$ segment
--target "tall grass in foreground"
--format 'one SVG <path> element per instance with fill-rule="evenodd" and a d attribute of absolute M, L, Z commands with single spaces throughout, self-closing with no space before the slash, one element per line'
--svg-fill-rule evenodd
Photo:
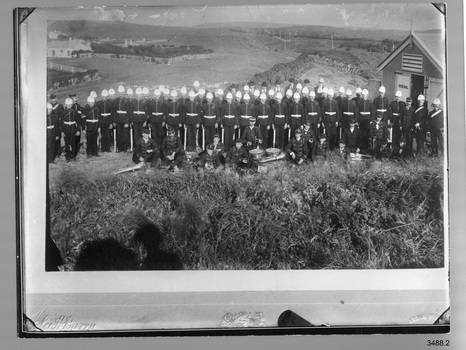
<path fill-rule="evenodd" d="M 273 173 L 239 177 L 224 172 L 212 173 L 130 173 L 117 176 L 107 175 L 86 176 L 78 170 L 70 168 L 63 170 L 51 186 L 51 220 L 53 237 L 66 260 L 70 263 L 74 261 L 78 245 L 89 238 L 114 236 L 128 246 L 135 247 L 130 238 L 131 224 L 127 214 L 134 208 L 139 209 L 159 226 L 165 234 L 165 249 L 178 252 L 186 269 L 370 269 L 442 267 L 444 259 L 444 216 L 441 198 L 443 191 L 443 169 L 438 159 L 420 158 L 410 163 L 376 162 L 361 166 L 348 168 L 337 162 L 312 164 L 295 168 L 286 167 Z"/>

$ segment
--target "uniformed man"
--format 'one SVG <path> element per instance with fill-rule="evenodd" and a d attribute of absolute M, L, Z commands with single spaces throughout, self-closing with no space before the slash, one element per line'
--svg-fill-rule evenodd
<path fill-rule="evenodd" d="M 389 112 L 390 118 L 388 126 L 391 128 L 391 136 L 392 148 L 395 153 L 398 153 L 402 127 L 401 122 L 403 118 L 403 114 L 405 110 L 405 103 L 401 99 L 402 94 L 401 91 L 396 91 L 395 96 L 395 100 L 390 103 L 389 108 Z"/>
<path fill-rule="evenodd" d="M 113 103 L 113 101 L 115 97 L 115 90 L 112 88 L 111 87 L 108 91 L 108 99 L 110 103 Z M 94 96 L 95 99 L 98 96 Z"/>
<path fill-rule="evenodd" d="M 83 107 L 78 103 L 78 99 L 77 94 L 73 93 L 68 95 L 68 96 L 72 101 L 72 108 L 76 111 L 77 115 L 77 122 L 78 128 L 80 132 L 82 131 L 85 125 L 85 117 L 83 114 Z M 75 138 L 76 143 L 74 147 L 75 149 L 75 153 L 78 154 L 81 146 L 81 138 L 80 136 Z"/>
<path fill-rule="evenodd" d="M 148 128 L 142 128 L 142 137 L 136 140 L 132 159 L 134 163 L 139 164 L 137 163 L 143 162 L 153 168 L 157 167 L 160 157 L 160 149 L 155 140 L 150 137 L 150 132 Z"/>
<path fill-rule="evenodd" d="M 254 89 L 253 96 L 253 101 L 252 99 L 251 103 L 254 107 L 258 105 L 260 102 L 260 98 L 259 100 L 260 95 L 260 91 L 256 89 L 255 91 Z"/>
<path fill-rule="evenodd" d="M 386 90 L 384 86 L 379 87 L 379 96 L 374 99 L 372 103 L 372 121 L 374 121 L 378 118 L 376 118 L 377 112 L 382 112 L 382 119 L 386 124 L 390 118 L 389 111 L 389 101 L 387 97 L 384 97 Z"/>
<path fill-rule="evenodd" d="M 416 108 L 414 112 L 413 117 L 414 130 L 416 142 L 416 155 L 424 151 L 424 143 L 426 138 L 427 124 L 429 118 L 427 109 L 424 106 L 425 98 L 422 94 L 417 97 L 419 107 Z"/>
<path fill-rule="evenodd" d="M 129 144 L 130 108 L 130 102 L 129 98 L 125 94 L 125 89 L 121 84 L 117 90 L 119 95 L 114 101 L 113 107 L 114 117 L 115 126 L 117 134 L 117 148 L 118 152 L 127 152 Z"/>
<path fill-rule="evenodd" d="M 310 123 L 310 127 L 316 139 L 317 139 L 320 133 L 319 129 L 321 125 L 322 119 L 320 107 L 317 101 L 315 101 L 315 92 L 311 90 L 309 100 L 305 106 L 305 123 L 308 122 Z M 316 153 L 317 149 L 315 146 L 312 150 L 313 157 Z"/>
<path fill-rule="evenodd" d="M 217 105 L 213 101 L 213 95 L 210 91 L 206 96 L 207 102 L 201 107 L 202 111 L 201 115 L 204 134 L 204 143 L 203 147 L 213 142 L 213 137 L 217 132 L 219 124 L 219 113 Z"/>
<path fill-rule="evenodd" d="M 364 153 L 368 153 L 369 149 L 370 125 L 371 122 L 372 102 L 368 97 L 368 90 L 363 88 L 362 93 L 362 98 L 358 101 L 357 105 L 359 113 L 358 121 L 360 130 L 362 135 L 362 140 L 361 149 Z"/>
<path fill-rule="evenodd" d="M 258 148 L 263 144 L 263 137 L 260 130 L 256 125 L 256 119 L 251 117 L 249 120 L 249 126 L 244 129 L 242 135 L 242 139 L 244 139 L 246 143 L 246 150 L 249 152 L 251 149 Z"/>
<path fill-rule="evenodd" d="M 288 155 L 290 161 L 295 164 L 301 165 L 306 158 L 306 154 L 310 153 L 308 152 L 307 142 L 302 138 L 302 132 L 299 128 L 295 130 L 295 137 L 291 139 L 286 147 L 285 151 Z"/>
<path fill-rule="evenodd" d="M 311 123 L 310 121 L 306 121 L 302 127 L 301 129 L 302 133 L 302 137 L 306 144 L 308 153 L 305 154 L 308 159 L 312 162 L 314 161 L 314 155 L 316 151 L 315 149 L 317 145 L 317 141 L 316 136 L 311 128 Z"/>
<path fill-rule="evenodd" d="M 229 151 L 227 152 L 226 161 L 226 165 L 233 170 L 239 171 L 243 170 L 247 168 L 249 163 L 249 154 L 247 150 L 243 147 L 244 141 L 239 138 L 235 140 L 235 146 L 230 147 Z"/>
<path fill-rule="evenodd" d="M 173 128 L 177 136 L 180 136 L 180 129 L 182 126 L 182 116 L 181 118 L 182 110 L 181 101 L 178 97 L 177 90 L 172 90 L 170 94 L 171 99 L 166 103 L 166 110 L 165 121 L 167 129 L 169 126 Z"/>
<path fill-rule="evenodd" d="M 86 137 L 86 144 L 87 142 L 86 153 L 88 158 L 93 156 L 98 157 L 98 139 L 101 128 L 99 118 L 100 114 L 99 110 L 95 103 L 95 99 L 89 96 L 87 100 L 87 104 L 83 110 L 83 114 L 85 117 L 85 125 L 83 129 L 83 132 Z"/>
<path fill-rule="evenodd" d="M 65 142 L 65 151 L 66 161 L 75 160 L 77 155 L 77 151 L 75 147 L 76 143 L 76 138 L 81 136 L 81 132 L 78 126 L 78 122 L 82 118 L 79 116 L 74 108 L 72 108 L 73 102 L 71 98 L 67 98 L 65 101 L 65 107 L 62 119 L 60 128 Z"/>
<path fill-rule="evenodd" d="M 286 91 L 290 90 L 291 91 L 291 95 L 290 96 L 292 97 L 293 92 L 295 89 L 295 80 L 294 78 L 290 78 L 289 80 L 289 84 L 286 86 L 285 91 Z"/>
<path fill-rule="evenodd" d="M 148 108 L 149 122 L 151 134 L 151 137 L 160 149 L 163 140 L 165 127 L 165 116 L 167 113 L 166 108 L 166 104 L 161 98 L 162 93 L 159 89 L 155 89 L 153 94 L 153 98 L 148 101 Z"/>
<path fill-rule="evenodd" d="M 299 128 L 303 125 L 304 115 L 304 108 L 302 104 L 300 102 L 300 95 L 297 91 L 293 96 L 294 100 L 289 109 L 290 115 L 290 122 L 289 139 L 291 139 L 291 135 L 295 135 L 295 130 Z"/>
<path fill-rule="evenodd" d="M 235 131 L 239 126 L 237 107 L 233 102 L 233 95 L 229 92 L 226 96 L 226 103 L 223 104 L 220 110 L 220 120 L 221 126 L 223 130 L 223 140 L 226 150 L 230 149 L 233 145 L 233 141 L 235 133 Z"/>
<path fill-rule="evenodd" d="M 301 103 L 305 106 L 309 99 L 309 89 L 305 86 L 304 86 L 301 91 Z"/>
<path fill-rule="evenodd" d="M 221 163 L 217 154 L 215 153 L 213 144 L 208 144 L 206 148 L 206 152 L 204 152 L 200 155 L 199 166 L 198 170 L 214 170 L 218 168 L 221 164 Z"/>
<path fill-rule="evenodd" d="M 58 103 L 57 96 L 54 94 L 50 94 L 49 98 L 49 102 L 52 106 L 51 115 L 56 121 L 58 124 L 58 128 L 60 129 L 61 128 L 62 120 L 64 112 L 64 107 L 62 104 Z M 54 159 L 61 156 L 61 138 L 60 136 L 59 138 L 55 140 L 55 154 Z"/>
<path fill-rule="evenodd" d="M 338 103 L 340 111 L 342 108 L 342 101 L 345 96 L 346 89 L 343 86 L 339 88 L 338 96 L 334 97 L 334 98 Z"/>
<path fill-rule="evenodd" d="M 285 94 L 285 98 L 284 98 L 286 101 L 288 105 L 289 108 L 293 102 L 293 93 L 291 89 L 287 89 Z"/>
<path fill-rule="evenodd" d="M 325 132 L 327 135 L 327 139 L 330 151 L 333 151 L 337 145 L 337 127 L 339 123 L 339 111 L 338 102 L 333 99 L 333 91 L 331 88 L 328 92 L 328 99 L 322 102 L 322 107 L 323 121 L 325 128 Z"/>
<path fill-rule="evenodd" d="M 225 164 L 226 151 L 227 151 L 225 146 L 220 140 L 220 136 L 219 134 L 215 134 L 213 138 L 213 142 L 207 146 L 211 145 L 214 147 L 212 148 L 214 153 L 218 158 L 221 164 Z"/>
<path fill-rule="evenodd" d="M 105 88 L 101 93 L 102 99 L 96 102 L 96 106 L 99 112 L 99 117 L 98 115 L 100 129 L 101 139 L 101 152 L 111 152 L 110 146 L 112 142 L 111 131 L 113 128 L 113 107 L 112 103 L 109 99 L 109 93 Z"/>
<path fill-rule="evenodd" d="M 340 130 L 339 135 L 341 139 L 345 131 L 349 129 L 350 123 L 349 124 L 350 119 L 357 119 L 359 116 L 358 109 L 356 103 L 352 98 L 352 92 L 349 88 L 346 92 L 346 97 L 342 99 L 340 115 Z"/>
<path fill-rule="evenodd" d="M 362 134 L 360 130 L 357 125 L 358 123 L 356 118 L 352 117 L 349 122 L 350 126 L 345 132 L 343 136 L 343 140 L 346 149 L 345 160 L 349 158 L 347 157 L 352 154 L 359 154 L 361 149 L 362 143 Z"/>
<path fill-rule="evenodd" d="M 354 99 L 352 100 L 354 100 L 357 105 L 359 101 L 362 98 L 361 94 L 362 96 L 362 89 L 359 87 L 357 87 L 355 92 L 356 96 L 352 98 Z"/>
<path fill-rule="evenodd" d="M 412 156 L 413 148 L 413 139 L 415 132 L 415 127 L 413 122 L 414 120 L 413 115 L 414 117 L 414 108 L 412 105 L 412 97 L 406 97 L 405 111 L 401 114 L 402 116 L 402 137 L 406 143 L 405 147 L 407 156 Z"/>
<path fill-rule="evenodd" d="M 53 163 L 55 159 L 56 155 L 56 140 L 60 141 L 60 133 L 59 120 L 56 113 L 53 113 L 53 107 L 51 103 L 47 103 L 47 159 L 48 163 Z"/>
<path fill-rule="evenodd" d="M 444 124 L 444 118 L 443 111 L 440 107 L 440 100 L 437 98 L 435 98 L 432 104 L 433 110 L 429 112 L 428 119 L 428 129 L 430 133 L 431 140 L 432 156 L 438 157 L 438 152 L 439 148 L 443 155 L 444 152 L 444 140 L 443 136 Z"/>
<path fill-rule="evenodd" d="M 371 124 L 371 128 L 370 141 L 372 145 L 373 154 L 373 158 L 381 159 L 383 154 L 387 155 L 386 153 L 387 149 L 387 141 L 389 136 L 389 132 L 388 127 L 386 123 L 383 119 L 384 111 L 376 111 L 376 119 L 375 123 Z"/>
<path fill-rule="evenodd" d="M 271 128 L 270 105 L 266 101 L 267 97 L 263 92 L 260 96 L 260 102 L 255 108 L 253 114 L 257 119 L 257 125 L 259 128 L 263 139 L 262 148 L 265 149 L 269 147 L 269 131 Z"/>
<path fill-rule="evenodd" d="M 316 92 L 316 99 L 318 102 L 321 96 L 322 92 L 322 91 L 324 87 L 324 80 L 321 76 L 318 80 L 318 84 L 314 89 L 315 94 Z"/>
<path fill-rule="evenodd" d="M 134 142 L 133 149 L 135 146 L 135 142 L 142 138 L 142 129 L 146 126 L 148 118 L 148 104 L 144 98 L 142 89 L 139 86 L 136 90 L 136 98 L 131 101 L 131 120 L 133 128 L 133 144 Z"/>
<path fill-rule="evenodd" d="M 199 81 L 195 80 L 193 84 L 194 90 L 195 95 L 197 95 L 200 89 L 200 85 Z"/>
<path fill-rule="evenodd" d="M 180 168 L 185 157 L 185 152 L 183 147 L 183 143 L 178 135 L 176 135 L 175 130 L 169 125 L 167 128 L 167 135 L 162 142 L 161 152 L 163 165 L 169 166 L 169 170 L 174 170 L 175 167 Z"/>
<path fill-rule="evenodd" d="M 185 118 L 183 122 L 185 126 L 186 138 L 186 148 L 189 146 L 196 148 L 197 142 L 196 136 L 201 123 L 200 106 L 198 100 L 196 100 L 195 91 L 191 90 L 188 95 L 188 99 L 185 105 Z"/>
<path fill-rule="evenodd" d="M 253 113 L 253 107 L 255 107 L 250 104 L 250 98 L 249 94 L 245 93 L 243 97 L 243 102 L 245 102 L 240 105 L 239 112 L 239 124 L 240 132 L 241 136 L 244 132 L 244 130 L 250 125 L 249 121 L 251 117 L 252 119 Z"/>
<path fill-rule="evenodd" d="M 288 127 L 289 119 L 288 102 L 283 98 L 282 93 L 278 92 L 276 96 L 276 102 L 273 106 L 271 110 L 272 126 L 274 130 L 275 136 L 275 143 L 274 147 L 284 150 L 285 144 L 285 131 Z"/>

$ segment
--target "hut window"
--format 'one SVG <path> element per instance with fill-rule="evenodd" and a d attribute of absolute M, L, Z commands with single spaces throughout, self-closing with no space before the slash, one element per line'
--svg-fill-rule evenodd
<path fill-rule="evenodd" d="M 423 61 L 423 56 L 421 55 L 413 54 L 409 54 L 403 53 L 402 56 L 402 68 L 403 70 L 417 73 L 422 73 Z"/>

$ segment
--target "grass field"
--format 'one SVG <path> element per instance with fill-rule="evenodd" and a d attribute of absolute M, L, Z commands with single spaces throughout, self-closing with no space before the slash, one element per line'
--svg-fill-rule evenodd
<path fill-rule="evenodd" d="M 373 269 L 441 267 L 444 261 L 443 167 L 438 159 L 420 157 L 408 163 L 392 161 L 372 161 L 353 163 L 348 167 L 336 154 L 331 154 L 327 162 L 319 158 L 315 163 L 296 168 L 284 167 L 270 174 L 259 174 L 237 177 L 224 171 L 208 173 L 170 173 L 160 170 L 152 174 L 138 172 L 112 175 L 113 171 L 132 165 L 129 154 L 105 154 L 97 158 L 87 159 L 82 156 L 75 162 L 67 163 L 60 160 L 50 166 L 52 235 L 71 269 L 80 244 L 88 238 L 115 237 L 130 248 L 135 246 L 129 236 L 132 228 L 127 217 L 130 210 L 138 209 L 161 228 L 165 236 L 165 247 L 168 251 L 177 252 L 187 270 L 210 269 Z"/>

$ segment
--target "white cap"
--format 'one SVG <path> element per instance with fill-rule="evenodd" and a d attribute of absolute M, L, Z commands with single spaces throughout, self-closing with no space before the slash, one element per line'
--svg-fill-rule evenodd
<path fill-rule="evenodd" d="M 135 92 L 137 95 L 143 94 L 142 93 L 142 89 L 139 87 L 138 87 Z"/>
<path fill-rule="evenodd" d="M 333 89 L 329 89 L 327 92 L 328 95 L 333 96 L 334 94 L 334 90 Z"/>
<path fill-rule="evenodd" d="M 244 91 L 249 91 L 250 89 L 251 88 L 247 85 L 246 84 L 243 88 Z"/>
<path fill-rule="evenodd" d="M 170 95 L 170 90 L 167 88 L 163 90 L 163 94 L 167 96 Z"/>
<path fill-rule="evenodd" d="M 295 92 L 293 96 L 294 99 L 299 99 L 300 98 L 300 94 L 297 92 Z"/>
<path fill-rule="evenodd" d="M 172 90 L 170 94 L 171 97 L 177 97 L 177 91 L 176 90 Z"/>
<path fill-rule="evenodd" d="M 322 93 L 323 92 L 322 88 L 319 87 L 317 91 L 317 93 Z"/>
<path fill-rule="evenodd" d="M 324 81 L 324 79 L 323 78 L 319 78 L 318 82 L 321 83 L 325 82 Z"/>
<path fill-rule="evenodd" d="M 397 97 L 401 97 L 402 95 L 401 91 L 397 90 L 399 91 L 396 91 L 395 96 Z"/>
<path fill-rule="evenodd" d="M 254 94 L 255 97 L 259 97 L 260 93 L 259 90 L 255 90 L 253 94 Z"/>
<path fill-rule="evenodd" d="M 108 94 L 113 96 L 114 94 L 115 96 L 115 90 L 112 88 L 111 87 L 108 91 Z"/>
<path fill-rule="evenodd" d="M 191 90 L 190 90 L 188 94 L 188 97 L 195 97 L 195 92 Z"/>
<path fill-rule="evenodd" d="M 200 88 L 198 92 L 198 95 L 202 95 L 201 96 L 205 95 L 205 89 L 204 88 Z"/>
<path fill-rule="evenodd" d="M 154 95 L 156 96 L 160 96 L 161 95 L 161 91 L 159 89 L 155 89 L 154 91 Z"/>
<path fill-rule="evenodd" d="M 293 94 L 291 89 L 288 89 L 286 92 L 286 96 L 287 96 L 291 97 L 292 95 Z"/>
<path fill-rule="evenodd" d="M 130 95 L 132 95 L 133 94 L 133 90 L 130 88 L 127 89 L 127 94 Z"/>
<path fill-rule="evenodd" d="M 267 95 L 266 97 L 265 93 L 261 93 L 260 95 L 260 99 L 262 100 L 266 100 L 267 99 Z"/>
<path fill-rule="evenodd" d="M 298 89 L 302 89 L 302 84 L 301 83 L 297 83 L 296 88 Z"/>
<path fill-rule="evenodd" d="M 235 97 L 240 98 L 242 97 L 242 95 L 240 91 L 237 91 L 235 95 Z"/>
<path fill-rule="evenodd" d="M 322 89 L 322 93 L 328 93 L 329 89 L 326 87 L 325 87 Z"/>
<path fill-rule="evenodd" d="M 206 96 L 207 99 L 213 99 L 213 94 L 210 92 L 208 92 Z"/>
<path fill-rule="evenodd" d="M 385 91 L 386 91 L 384 86 L 381 86 L 378 91 L 381 92 L 385 93 Z"/>
<path fill-rule="evenodd" d="M 243 97 L 243 99 L 248 100 L 250 100 L 250 97 L 248 93 L 245 93 Z"/>
<path fill-rule="evenodd" d="M 47 109 L 49 109 L 53 108 L 53 107 L 51 103 L 47 103 L 46 105 Z"/>
<path fill-rule="evenodd" d="M 120 93 L 124 93 L 125 91 L 125 90 L 124 86 L 120 85 L 118 88 L 118 92 Z"/>
<path fill-rule="evenodd" d="M 90 96 L 94 97 L 95 99 L 97 96 L 96 90 L 95 92 L 94 90 L 90 92 Z"/>
<path fill-rule="evenodd" d="M 440 105 L 441 103 L 439 98 L 435 98 L 432 103 L 434 105 Z"/>
<path fill-rule="evenodd" d="M 199 87 L 200 85 L 199 81 L 195 80 L 197 81 L 194 81 L 194 85 L 193 83 L 194 87 Z"/>
<path fill-rule="evenodd" d="M 351 96 L 352 95 L 352 91 L 349 89 L 346 90 L 346 95 L 349 96 Z"/>
<path fill-rule="evenodd" d="M 87 102 L 90 103 L 94 103 L 95 101 L 96 100 L 92 97 L 90 95 L 87 99 Z M 106 91 L 105 89 L 104 91 Z"/>
<path fill-rule="evenodd" d="M 102 89 L 101 96 L 106 97 L 108 96 L 108 91 L 104 89 L 103 91 Z M 90 95 L 90 97 L 95 98 L 94 96 Z"/>
<path fill-rule="evenodd" d="M 363 89 L 362 92 L 363 95 L 368 95 L 368 93 L 369 93 L 367 89 Z"/>
<path fill-rule="evenodd" d="M 420 94 L 417 99 L 420 100 L 425 100 L 425 96 L 421 94 Z"/>
<path fill-rule="evenodd" d="M 230 93 L 232 92 L 228 92 L 226 96 L 227 99 L 232 99 L 233 97 L 234 96 Z"/>
<path fill-rule="evenodd" d="M 161 92 L 165 91 L 165 86 L 164 85 L 160 85 L 159 88 L 159 89 Z"/>
<path fill-rule="evenodd" d="M 272 89 L 270 89 L 268 93 L 269 96 L 274 96 L 275 95 L 275 91 Z"/>
<path fill-rule="evenodd" d="M 345 89 L 342 85 L 339 89 L 339 93 L 345 93 Z"/>
<path fill-rule="evenodd" d="M 217 91 L 217 95 L 222 96 L 224 93 L 222 89 L 218 89 Z"/>
<path fill-rule="evenodd" d="M 144 95 L 150 94 L 149 93 L 149 91 L 147 87 L 143 87 L 142 92 Z"/>
<path fill-rule="evenodd" d="M 186 94 L 187 92 L 187 91 L 186 87 L 182 86 L 184 87 L 181 87 L 180 92 L 182 94 Z"/>
<path fill-rule="evenodd" d="M 303 95 L 304 94 L 308 94 L 309 92 L 309 90 L 307 86 L 304 86 L 302 90 Z"/>
<path fill-rule="evenodd" d="M 278 99 L 282 99 L 283 97 L 282 93 L 280 92 L 279 91 L 276 95 L 277 100 Z"/>
<path fill-rule="evenodd" d="M 359 87 L 357 87 L 356 92 L 356 94 L 361 94 L 362 93 L 362 89 Z"/>
<path fill-rule="evenodd" d="M 316 95 L 315 91 L 313 89 L 311 92 L 310 90 L 310 95 L 311 97 L 315 97 Z"/>
<path fill-rule="evenodd" d="M 66 98 L 65 103 L 65 105 L 72 105 L 73 103 L 72 99 L 70 98 Z"/>

